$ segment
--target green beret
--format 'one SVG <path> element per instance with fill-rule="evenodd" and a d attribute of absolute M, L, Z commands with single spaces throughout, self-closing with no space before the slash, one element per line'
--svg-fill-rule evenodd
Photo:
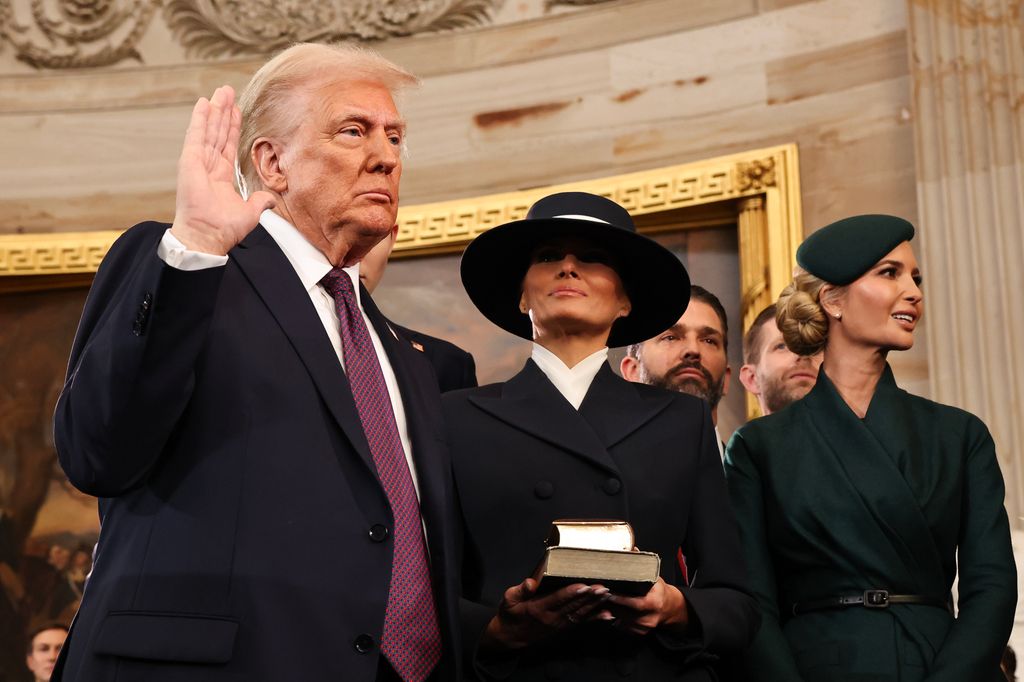
<path fill-rule="evenodd" d="M 796 260 L 801 268 L 827 282 L 840 286 L 848 284 L 856 280 L 900 244 L 913 238 L 915 230 L 912 224 L 904 219 L 889 215 L 874 214 L 849 217 L 832 223 L 811 234 L 797 249 Z"/>

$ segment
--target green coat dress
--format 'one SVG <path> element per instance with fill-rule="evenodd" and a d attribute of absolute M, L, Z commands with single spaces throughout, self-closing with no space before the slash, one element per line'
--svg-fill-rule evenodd
<path fill-rule="evenodd" d="M 1016 572 L 1004 506 L 1004 486 L 989 431 L 979 419 L 964 411 L 913 396 L 900 389 L 887 366 L 863 421 L 850 410 L 822 368 L 816 386 L 806 397 L 774 415 L 752 421 L 737 431 L 729 444 L 726 462 L 728 485 L 763 622 L 745 661 L 750 682 L 998 682 L 999 660 L 1012 625 L 1016 600 Z M 893 605 L 882 610 L 855 607 L 791 614 L 794 602 L 860 594 L 868 588 L 947 599 L 956 573 L 959 551 L 958 617 L 944 609 L 925 605 Z"/>

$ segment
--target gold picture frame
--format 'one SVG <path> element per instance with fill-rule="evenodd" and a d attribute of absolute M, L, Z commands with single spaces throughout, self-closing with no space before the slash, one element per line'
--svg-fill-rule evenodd
<path fill-rule="evenodd" d="M 460 251 L 477 235 L 496 225 L 524 217 L 530 205 L 543 195 L 559 191 L 582 190 L 606 196 L 628 208 L 643 233 L 719 224 L 736 224 L 738 229 L 742 319 L 744 330 L 762 308 L 774 300 L 790 279 L 797 246 L 803 238 L 797 145 L 787 144 L 678 165 L 601 178 L 513 192 L 403 207 L 398 214 L 399 231 L 394 258 Z M 24 234 L 0 236 L 0 292 L 82 285 L 95 273 L 104 255 L 121 232 L 116 231 Z"/>

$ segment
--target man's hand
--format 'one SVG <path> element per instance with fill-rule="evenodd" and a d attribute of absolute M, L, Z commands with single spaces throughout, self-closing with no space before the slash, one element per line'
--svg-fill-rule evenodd
<path fill-rule="evenodd" d="M 233 88 L 225 85 L 217 89 L 210 100 L 202 97 L 194 107 L 178 165 L 176 210 L 171 233 L 189 249 L 216 255 L 225 255 L 256 226 L 263 211 L 276 205 L 274 195 L 264 191 L 256 191 L 245 201 L 234 187 L 235 165 L 242 115 L 236 106 Z"/>
<path fill-rule="evenodd" d="M 496 651 L 523 648 L 586 621 L 597 619 L 610 620 L 611 616 L 600 608 L 610 596 L 608 589 L 599 585 L 573 584 L 544 596 L 536 596 L 538 582 L 532 578 L 506 590 L 503 601 L 499 606 L 497 615 L 488 624 L 480 643 L 481 648 L 488 651 Z"/>
<path fill-rule="evenodd" d="M 610 596 L 607 605 L 608 610 L 617 620 L 616 626 L 638 635 L 646 635 L 658 627 L 669 629 L 678 634 L 684 634 L 689 625 L 689 613 L 685 598 L 676 587 L 669 585 L 659 578 L 646 595 L 639 597 Z"/>

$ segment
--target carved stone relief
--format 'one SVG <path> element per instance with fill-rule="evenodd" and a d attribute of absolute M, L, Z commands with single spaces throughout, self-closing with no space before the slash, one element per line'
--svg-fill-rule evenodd
<path fill-rule="evenodd" d="M 194 55 L 208 57 L 230 54 L 269 52 L 295 42 L 352 39 L 371 41 L 428 32 L 477 26 L 488 22 L 492 12 L 505 0 L 335 0 L 326 4 L 300 0 L 170 0 L 164 7 L 164 17 L 177 39 Z"/>
<path fill-rule="evenodd" d="M 125 59 L 140 59 L 136 47 L 160 0 L 29 0 L 23 3 L 12 0 L 0 0 L 0 49 L 8 42 L 15 49 L 18 59 L 37 68 L 79 68 L 109 65 Z"/>
<path fill-rule="evenodd" d="M 228 55 L 268 53 L 297 41 L 335 41 L 347 39 L 374 41 L 401 36 L 474 27 L 490 23 L 493 14 L 506 0 L 332 0 L 328 3 L 293 0 L 0 0 L 0 50 L 10 44 L 18 59 L 41 70 L 106 66 L 128 59 L 142 60 L 137 45 L 159 6 L 170 30 L 191 56 L 206 58 Z"/>

